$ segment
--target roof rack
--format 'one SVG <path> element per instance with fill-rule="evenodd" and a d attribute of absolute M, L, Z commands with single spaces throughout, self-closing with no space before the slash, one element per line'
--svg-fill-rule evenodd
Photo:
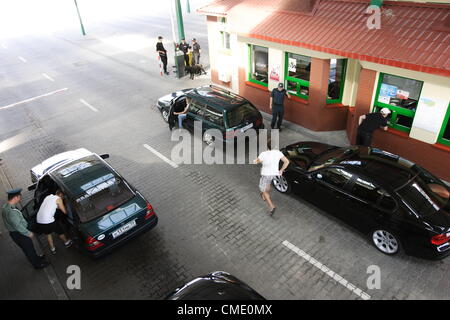
<path fill-rule="evenodd" d="M 244 98 L 230 91 L 218 86 L 214 85 L 210 84 L 212 85 L 209 85 L 209 87 L 215 90 L 218 90 L 224 92 L 233 97 L 241 99 Z"/>

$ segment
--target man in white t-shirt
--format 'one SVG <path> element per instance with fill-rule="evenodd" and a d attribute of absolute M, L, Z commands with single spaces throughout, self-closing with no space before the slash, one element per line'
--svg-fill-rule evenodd
<path fill-rule="evenodd" d="M 72 244 L 72 240 L 68 240 L 59 224 L 55 219 L 55 214 L 57 209 L 61 210 L 64 214 L 68 214 L 67 213 L 63 200 L 63 193 L 59 190 L 54 194 L 56 195 L 51 194 L 46 196 L 40 207 L 36 218 L 39 231 L 47 235 L 47 238 L 51 253 L 55 255 L 56 251 L 53 241 L 52 233 L 54 232 L 58 234 L 60 238 L 64 243 L 67 248 Z"/>
<path fill-rule="evenodd" d="M 268 150 L 261 153 L 258 158 L 254 160 L 255 165 L 256 164 L 262 163 L 260 183 L 259 182 L 260 194 L 263 200 L 266 201 L 269 206 L 270 210 L 270 214 L 273 215 L 275 211 L 276 207 L 274 206 L 269 193 L 271 184 L 273 179 L 277 176 L 281 176 L 289 164 L 289 160 L 278 150 L 272 150 L 271 146 L 271 142 L 272 141 L 268 140 L 267 145 Z M 279 164 L 280 160 L 284 162 L 280 171 Z"/>

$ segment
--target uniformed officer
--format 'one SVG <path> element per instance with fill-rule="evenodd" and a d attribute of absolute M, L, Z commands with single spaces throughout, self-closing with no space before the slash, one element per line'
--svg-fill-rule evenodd
<path fill-rule="evenodd" d="M 184 56 L 185 64 L 188 68 L 190 66 L 189 57 L 189 53 L 188 55 L 190 48 L 191 50 L 191 46 L 187 43 L 185 39 L 183 38 L 181 43 L 179 45 L 179 49 L 183 52 Z"/>
<path fill-rule="evenodd" d="M 36 269 L 41 269 L 46 267 L 49 263 L 44 260 L 44 256 L 38 256 L 34 247 L 32 240 L 34 234 L 28 230 L 28 223 L 24 218 L 21 211 L 16 206 L 21 199 L 21 193 L 22 189 L 14 189 L 7 192 L 8 199 L 7 203 L 3 205 L 2 212 L 2 216 L 4 224 L 12 239 L 22 250 L 29 261 L 34 267 Z"/>

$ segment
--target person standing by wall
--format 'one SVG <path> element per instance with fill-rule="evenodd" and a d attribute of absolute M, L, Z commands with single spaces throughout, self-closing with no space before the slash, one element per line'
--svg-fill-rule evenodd
<path fill-rule="evenodd" d="M 21 212 L 16 206 L 20 201 L 22 189 L 14 189 L 7 192 L 8 199 L 6 204 L 3 205 L 2 212 L 2 217 L 6 228 L 9 232 L 10 236 L 16 245 L 21 248 L 26 257 L 35 269 L 42 269 L 50 264 L 44 260 L 44 256 L 38 256 L 34 247 L 32 239 L 34 237 L 34 233 L 28 230 L 28 224 Z"/>
<path fill-rule="evenodd" d="M 158 41 L 156 45 L 156 49 L 163 64 L 164 73 L 169 76 L 169 72 L 167 70 L 167 52 L 162 42 L 163 38 L 164 37 L 160 36 L 158 37 Z"/>
<path fill-rule="evenodd" d="M 261 153 L 258 158 L 254 160 L 254 164 L 262 164 L 261 172 L 261 176 L 259 186 L 261 198 L 266 201 L 270 209 L 270 215 L 274 214 L 276 208 L 273 203 L 269 194 L 272 181 L 275 177 L 283 175 L 284 170 L 288 167 L 289 161 L 280 150 L 272 149 L 271 141 L 267 140 L 267 146 L 268 150 Z M 280 170 L 279 167 L 280 160 L 284 163 Z"/>
<path fill-rule="evenodd" d="M 201 48 L 199 44 L 198 43 L 195 38 L 193 40 L 192 38 L 192 43 L 193 61 L 193 65 L 198 65 L 200 64 L 200 60 Z"/>
<path fill-rule="evenodd" d="M 190 48 L 191 50 L 191 46 L 187 43 L 184 37 L 179 45 L 179 49 L 183 52 L 184 56 L 185 64 L 188 68 L 190 66 L 189 57 L 189 53 L 188 55 Z"/>
<path fill-rule="evenodd" d="M 391 111 L 387 108 L 383 108 L 380 112 L 372 113 L 360 116 L 359 119 L 359 127 L 358 127 L 356 143 L 358 145 L 366 146 L 370 146 L 371 144 L 373 132 L 377 129 L 381 127 L 385 131 L 388 129 L 387 124 L 387 118 Z"/>
<path fill-rule="evenodd" d="M 284 89 L 283 83 L 279 83 L 277 87 L 272 90 L 270 100 L 270 110 L 272 110 L 272 115 L 271 128 L 274 129 L 275 127 L 281 131 L 281 126 L 284 115 L 284 100 L 287 95 L 289 99 L 290 97 L 289 93 Z"/>

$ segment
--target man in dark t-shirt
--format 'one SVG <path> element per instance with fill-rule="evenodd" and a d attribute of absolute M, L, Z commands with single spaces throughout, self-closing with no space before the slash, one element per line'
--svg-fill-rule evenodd
<path fill-rule="evenodd" d="M 356 145 L 370 146 L 373 132 L 380 127 L 384 129 L 382 130 L 387 130 L 387 117 L 391 111 L 387 108 L 383 108 L 380 112 L 363 115 L 359 117 L 359 125 L 357 134 L 357 138 Z"/>
<path fill-rule="evenodd" d="M 290 98 L 289 94 L 284 88 L 283 83 L 279 83 L 277 88 L 274 88 L 271 93 L 270 102 L 270 108 L 272 111 L 272 115 L 271 128 L 274 129 L 276 123 L 278 129 L 281 131 L 281 126 L 284 114 L 284 100 L 286 95 Z"/>
<path fill-rule="evenodd" d="M 179 49 L 182 51 L 184 55 L 185 65 L 189 67 L 190 66 L 189 57 L 189 53 L 188 55 L 190 48 L 191 50 L 191 46 L 187 43 L 185 39 L 182 39 L 182 41 L 179 45 Z"/>
<path fill-rule="evenodd" d="M 163 37 L 159 35 L 158 40 L 156 47 L 156 50 L 158 53 L 163 64 L 164 73 L 167 75 L 170 73 L 167 70 L 167 52 L 162 43 Z"/>

